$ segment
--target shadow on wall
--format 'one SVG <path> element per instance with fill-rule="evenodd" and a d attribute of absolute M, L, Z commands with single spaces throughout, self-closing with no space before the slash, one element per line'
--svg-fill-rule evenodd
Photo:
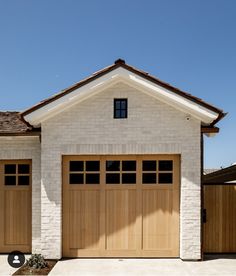
<path fill-rule="evenodd" d="M 173 238 L 177 238 L 178 230 L 178 225 L 175 230 L 172 225 L 173 219 L 172 214 L 178 214 L 180 210 L 173 208 L 173 192 L 171 189 L 155 190 L 152 189 L 143 191 L 142 200 L 143 203 L 142 210 L 139 210 L 136 190 L 112 190 L 106 190 L 104 206 L 105 213 L 102 212 L 100 199 L 101 195 L 101 191 L 70 191 L 68 196 L 69 200 L 66 216 L 69 216 L 69 229 L 68 233 L 69 247 L 72 249 L 97 249 L 101 248 L 100 241 L 101 236 L 105 238 L 106 249 L 115 250 L 136 250 L 137 221 L 142 222 L 143 238 L 143 249 L 151 250 L 160 249 L 171 249 Z M 103 227 L 100 226 L 101 220 L 105 221 Z"/>

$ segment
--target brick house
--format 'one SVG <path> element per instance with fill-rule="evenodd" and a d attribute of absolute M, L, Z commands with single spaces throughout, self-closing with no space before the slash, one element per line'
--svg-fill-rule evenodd
<path fill-rule="evenodd" d="M 128 65 L 122 60 L 117 60 L 114 64 L 100 71 L 21 113 L 17 112 L 0 112 L 0 253 L 9 252 L 16 249 L 25 252 L 42 253 L 45 257 L 55 259 L 66 257 L 177 257 L 197 260 L 201 258 L 201 166 L 203 134 L 212 135 L 220 130 L 214 125 L 225 116 L 223 111 L 148 74 Z"/>

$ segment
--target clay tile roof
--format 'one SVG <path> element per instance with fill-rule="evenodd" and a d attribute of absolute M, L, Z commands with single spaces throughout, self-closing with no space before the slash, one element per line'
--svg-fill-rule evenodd
<path fill-rule="evenodd" d="M 20 114 L 20 112 L 12 111 L 5 111 L 7 112 L 0 111 L 0 135 L 11 135 L 9 134 L 17 135 L 25 135 L 29 134 L 33 132 L 35 133 L 39 131 L 39 129 L 36 129 L 28 125 L 22 118 Z"/>

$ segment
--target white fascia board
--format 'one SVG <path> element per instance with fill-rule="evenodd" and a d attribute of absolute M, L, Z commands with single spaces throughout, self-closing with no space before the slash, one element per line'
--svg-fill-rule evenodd
<path fill-rule="evenodd" d="M 51 117 L 52 117 L 70 107 L 89 98 L 106 89 L 113 85 L 117 82 L 119 82 L 119 78 L 118 74 L 113 71 L 77 89 L 58 99 L 57 99 L 50 103 L 24 116 L 25 120 L 35 127 L 40 125 L 44 121 Z"/>
<path fill-rule="evenodd" d="M 118 82 L 122 81 L 130 85 L 159 100 L 195 117 L 203 123 L 208 124 L 212 122 L 218 117 L 218 113 L 211 110 L 169 90 L 131 72 L 121 67 L 116 69 L 79 88 L 60 98 L 24 116 L 25 120 L 34 126 L 39 126 L 40 123 L 74 105 L 93 96 Z"/>
<path fill-rule="evenodd" d="M 156 84 L 150 81 L 138 76 L 132 72 L 128 72 L 128 77 L 126 73 L 126 80 L 130 80 L 129 83 L 134 86 L 138 89 L 140 89 L 145 93 L 158 99 L 159 100 L 164 102 L 183 112 L 187 113 L 192 116 L 206 124 L 212 123 L 218 116 L 219 114 L 205 107 L 186 98 Z"/>

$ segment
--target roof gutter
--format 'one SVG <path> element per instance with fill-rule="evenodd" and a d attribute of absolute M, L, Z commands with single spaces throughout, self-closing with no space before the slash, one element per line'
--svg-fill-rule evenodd
<path fill-rule="evenodd" d="M 210 125 L 210 127 L 212 127 L 222 119 L 229 113 L 225 112 L 227 113 L 221 112 L 220 112 L 218 116 Z"/>

